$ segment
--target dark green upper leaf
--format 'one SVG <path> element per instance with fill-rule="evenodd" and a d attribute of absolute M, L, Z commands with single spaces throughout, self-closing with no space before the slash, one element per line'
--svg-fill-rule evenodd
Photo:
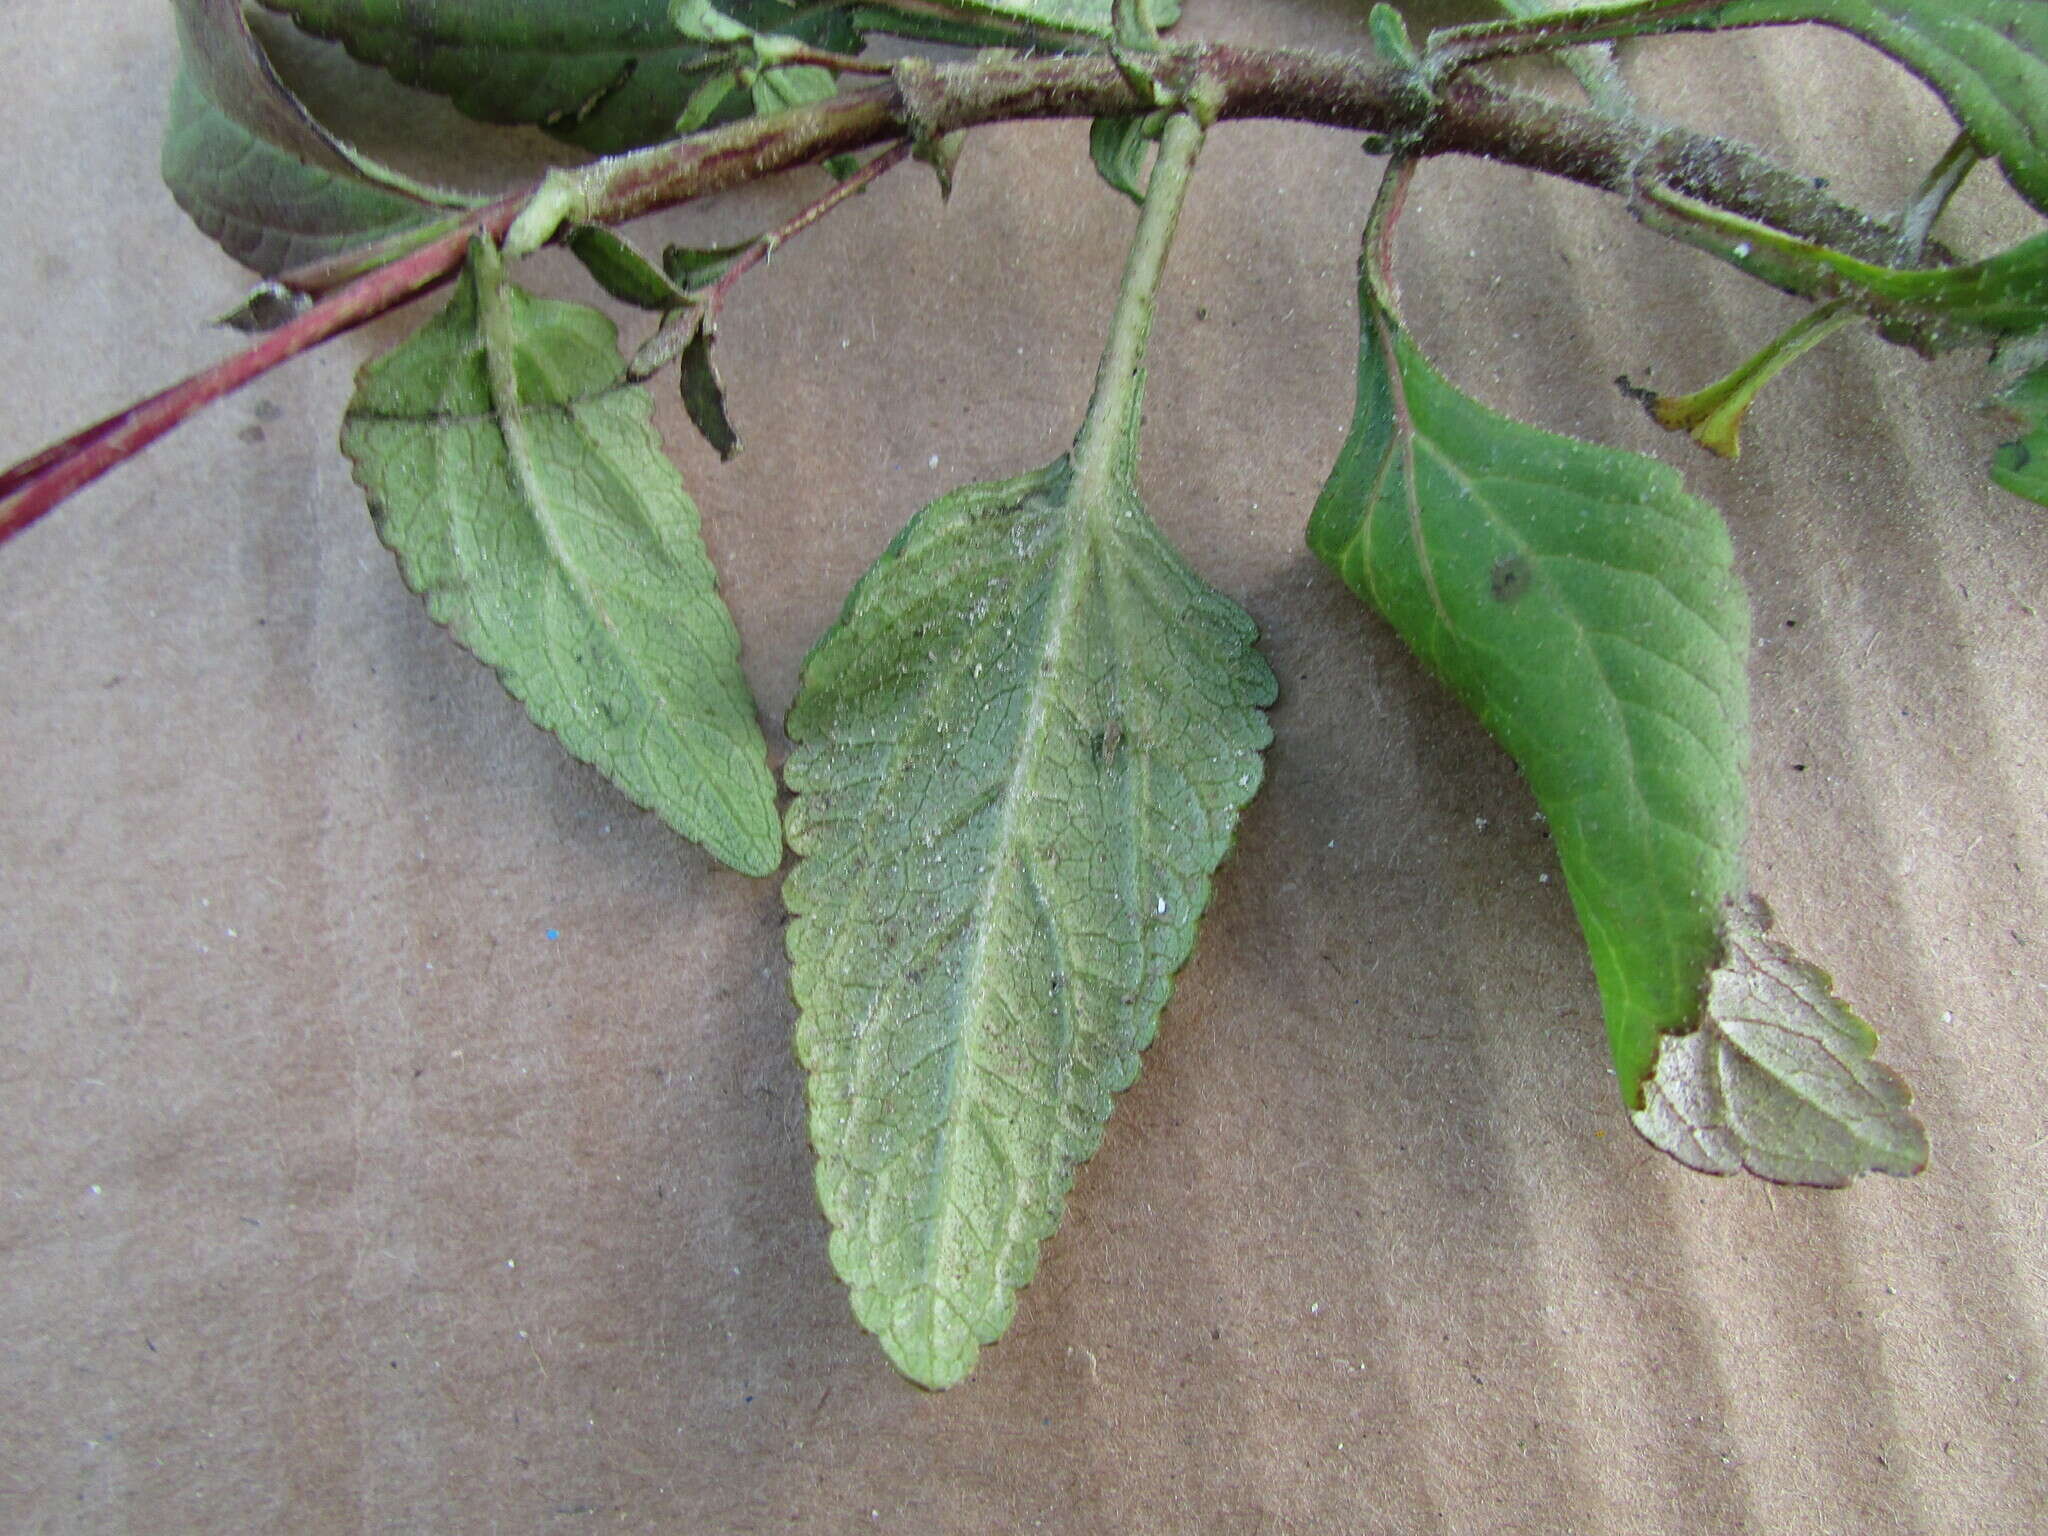
<path fill-rule="evenodd" d="M 268 276 L 389 235 L 434 227 L 445 211 L 347 176 L 308 166 L 255 136 L 215 106 L 185 70 L 174 81 L 161 158 L 162 178 L 183 211 L 236 261 Z"/>
<path fill-rule="evenodd" d="M 1366 280 L 1355 422 L 1311 521 L 1310 542 L 1474 711 L 1521 765 L 1549 821 L 1592 956 L 1623 1096 L 1635 1106 L 1662 1034 L 1691 1025 L 1702 979 L 1718 957 L 1720 906 L 1743 890 L 1747 605 L 1732 575 L 1729 539 L 1715 511 L 1684 492 L 1676 472 L 1654 461 L 1538 431 L 1492 412 L 1453 388 L 1427 363 Z"/>
<path fill-rule="evenodd" d="M 907 1374 L 928 1386 L 950 1385 L 1005 1328 L 1080 1162 L 1096 1149 L 1113 1094 L 1133 1081 L 1237 820 L 1259 783 L 1274 677 L 1253 649 L 1252 622 L 1186 569 L 1121 480 L 1101 501 L 1083 501 L 1065 459 L 1031 476 L 954 492 L 921 511 L 853 592 L 838 623 L 809 657 L 788 723 L 789 844 L 803 857 L 786 884 L 801 1058 L 810 1074 L 811 1130 L 836 1267 L 853 1288 L 855 1312 Z"/>
<path fill-rule="evenodd" d="M 342 436 L 383 537 L 434 617 L 496 671 L 537 722 L 677 830 L 738 870 L 764 875 L 781 862 L 775 791 L 751 696 L 738 664 L 738 636 L 716 589 L 694 508 L 651 427 L 647 392 L 626 382 L 612 322 L 587 307 L 535 299 L 504 282 L 497 250 L 480 240 L 449 307 L 417 336 L 364 370 Z"/>
<path fill-rule="evenodd" d="M 1760 899 L 1730 904 L 1724 915 L 1725 958 L 1711 974 L 1699 1028 L 1666 1040 L 1634 1123 L 1646 1138 L 1686 1165 L 1711 1173 L 1749 1172 L 1779 1182 L 1841 1187 L 1863 1170 L 1908 1177 L 1923 1170 L 1929 1156 L 1924 1129 L 1908 1110 L 1912 1095 L 1898 1075 L 1871 1059 L 1878 1040 L 1871 1028 L 1832 994 L 1829 978 L 1769 936 L 1770 914 Z"/>
<path fill-rule="evenodd" d="M 280 81 L 250 30 L 237 0 L 174 0 L 183 65 L 175 83 L 160 161 L 163 177 L 176 200 L 200 228 L 243 264 L 269 275 L 374 241 L 437 228 L 451 209 L 468 206 L 468 200 L 421 185 L 366 157 L 319 126 Z"/>
<path fill-rule="evenodd" d="M 448 96 L 461 111 L 482 121 L 540 125 L 559 137 L 595 152 L 608 153 L 669 138 L 694 91 L 727 69 L 726 55 L 678 34 L 669 17 L 669 0 L 577 0 L 577 4 L 540 4 L 519 0 L 261 0 L 311 33 L 340 41 L 358 58 L 386 69 L 403 82 Z M 834 7 L 792 7 L 783 0 L 728 0 L 723 7 L 745 30 L 780 31 L 839 52 L 858 48 L 860 36 Z M 725 100 L 709 121 L 725 121 L 744 113 L 748 104 L 741 94 Z"/>
<path fill-rule="evenodd" d="M 1745 1166 L 1768 1177 L 1842 1183 L 1864 1171 L 1909 1172 L 1915 1123 L 1869 1106 L 1890 1074 L 1848 1062 L 1837 1075 L 1799 1057 L 1795 1035 L 1866 1064 L 1872 1042 L 1861 1023 L 1810 998 L 1757 1012 L 1765 984 L 1818 975 L 1761 939 L 1760 920 L 1744 904 L 1747 604 L 1735 580 L 1722 520 L 1662 464 L 1538 430 L 1495 414 L 1451 386 L 1423 358 L 1392 309 L 1383 221 L 1399 200 L 1397 171 L 1382 196 L 1362 270 L 1358 402 L 1351 432 L 1311 519 L 1310 542 L 1479 716 L 1519 763 L 1548 819 L 1595 969 L 1620 1089 L 1639 1126 L 1658 1146 L 1697 1167 Z M 1761 1067 L 1763 1078 L 1730 1065 L 1738 1056 Z"/>
<path fill-rule="evenodd" d="M 721 88 L 730 63 L 726 52 L 680 33 L 671 19 L 671 0 L 578 0 L 574 3 L 536 4 L 531 0 L 259 0 L 315 35 L 341 41 L 356 58 L 383 67 L 404 82 L 448 96 L 461 111 L 486 122 L 534 124 L 593 152 L 608 153 L 669 138 L 694 97 L 709 109 L 694 126 L 731 120 L 750 109 L 748 94 Z M 788 0 L 721 0 L 716 9 L 734 22 L 737 39 L 753 33 L 782 34 L 830 51 L 855 53 L 868 33 L 891 32 L 975 45 L 1014 40 L 1018 27 L 1103 37 L 1108 32 L 1110 0 L 921 0 L 902 6 L 858 4 L 795 5 Z M 1163 23 L 1176 7 L 1158 4 L 1154 12 Z"/>

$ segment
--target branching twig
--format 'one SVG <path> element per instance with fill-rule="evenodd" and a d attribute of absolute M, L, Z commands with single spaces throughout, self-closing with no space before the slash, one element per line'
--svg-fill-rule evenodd
<path fill-rule="evenodd" d="M 1866 259 L 1883 262 L 1896 251 L 1897 228 L 1831 199 L 1810 180 L 1775 166 L 1753 149 L 1709 136 L 1650 126 L 1508 90 L 1472 73 L 1460 75 L 1434 100 L 1420 98 L 1408 71 L 1367 56 L 1208 44 L 1147 56 L 1161 87 L 1184 94 L 1199 82 L 1214 97 L 1217 119 L 1279 118 L 1393 136 L 1414 155 L 1469 154 L 1542 171 L 1625 196 L 1649 178 L 1688 197 Z M 570 175 L 582 222 L 616 223 L 802 164 L 904 137 L 922 138 L 999 121 L 1127 114 L 1148 107 L 1116 61 L 1102 54 L 1038 57 L 996 52 L 952 65 L 900 60 L 890 82 L 856 88 L 825 102 L 746 121 L 597 162 Z M 247 350 L 0 473 L 0 542 L 200 409 L 290 358 L 447 281 L 460 267 L 469 233 L 482 227 L 501 239 L 533 188 L 466 217 L 455 231 L 357 279 Z M 1947 255 L 1930 245 L 1929 260 L 1944 263 Z"/>

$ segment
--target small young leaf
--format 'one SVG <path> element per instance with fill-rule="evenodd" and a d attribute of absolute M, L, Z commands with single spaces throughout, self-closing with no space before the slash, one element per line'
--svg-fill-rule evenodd
<path fill-rule="evenodd" d="M 691 298 L 625 239 L 603 226 L 583 225 L 571 231 L 566 243 L 601 287 L 615 299 L 642 309 L 665 312 L 687 306 Z"/>
<path fill-rule="evenodd" d="M 717 331 L 706 317 L 700 316 L 680 358 L 680 383 L 682 403 L 690 421 L 723 461 L 732 459 L 743 446 L 727 415 L 723 388 L 711 353 Z"/>
<path fill-rule="evenodd" d="M 681 35 L 694 41 L 716 46 L 743 44 L 751 40 L 755 29 L 736 20 L 711 0 L 670 0 L 669 13 L 672 24 Z"/>
<path fill-rule="evenodd" d="M 738 639 L 699 536 L 698 516 L 652 430 L 647 392 L 626 382 L 612 322 L 591 308 L 535 299 L 505 282 L 497 249 L 479 239 L 449 307 L 409 342 L 364 369 L 344 426 L 343 445 L 369 498 L 379 532 L 435 618 L 497 673 L 534 719 L 638 802 L 735 869 L 765 875 L 781 861 L 774 789 L 751 696 L 738 664 Z"/>
<path fill-rule="evenodd" d="M 2017 419 L 2027 429 L 2017 438 L 2000 445 L 1994 456 L 1991 475 L 1996 484 L 2017 495 L 2048 507 L 2048 364 L 2027 372 L 2000 391 L 1993 401 Z"/>
<path fill-rule="evenodd" d="M 1872 1060 L 1877 1038 L 1868 1025 L 1832 994 L 1829 978 L 1768 935 L 1771 916 L 1760 899 L 1730 903 L 1724 912 L 1725 959 L 1712 971 L 1698 1028 L 1665 1037 L 1635 1125 L 1646 1138 L 1679 1161 L 1703 1172 L 1726 1174 L 1743 1170 L 1776 1182 L 1840 1187 L 1866 1171 L 1910 1177 L 1924 1169 L 1928 1156 L 1925 1130 L 1908 1109 L 1912 1095 L 1898 1075 Z"/>
<path fill-rule="evenodd" d="M 662 266 L 669 279 L 686 294 L 694 295 L 716 283 L 738 259 L 760 243 L 759 238 L 721 247 L 698 248 L 670 245 L 663 250 Z"/>
<path fill-rule="evenodd" d="M 1146 162 L 1150 147 L 1157 140 L 1163 114 L 1098 117 L 1091 126 L 1090 150 L 1095 168 L 1108 185 L 1138 203 L 1143 203 Z"/>
<path fill-rule="evenodd" d="M 913 157 L 933 169 L 940 188 L 942 202 L 949 202 L 953 188 L 955 171 L 967 141 L 967 134 L 963 129 L 934 137 L 922 136 L 915 143 Z"/>
<path fill-rule="evenodd" d="M 751 90 L 755 113 L 764 115 L 829 99 L 836 91 L 836 80 L 830 71 L 816 65 L 793 65 L 760 70 L 755 76 Z"/>
<path fill-rule="evenodd" d="M 1372 6 L 1368 16 L 1369 30 L 1374 43 L 1374 51 L 1387 63 L 1413 70 L 1421 67 L 1421 59 L 1410 36 L 1406 21 L 1395 7 L 1381 0 Z"/>
<path fill-rule="evenodd" d="M 1834 332 L 1857 322 L 1859 317 L 1841 301 L 1832 301 L 1810 311 L 1724 378 L 1685 396 L 1659 396 L 1647 391 L 1628 390 L 1643 399 L 1652 418 L 1668 430 L 1685 431 L 1707 450 L 1730 460 L 1740 456 L 1740 426 L 1765 386 L 1782 371 Z"/>
<path fill-rule="evenodd" d="M 725 68 L 711 73 L 694 87 L 674 123 L 674 133 L 679 136 L 693 133 L 721 119 L 731 101 L 742 93 L 737 69 Z M 741 97 L 750 106 L 750 98 Z"/>

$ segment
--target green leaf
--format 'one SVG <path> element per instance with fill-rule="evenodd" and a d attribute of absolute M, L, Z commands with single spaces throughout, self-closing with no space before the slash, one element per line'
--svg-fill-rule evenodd
<path fill-rule="evenodd" d="M 691 336 L 682 351 L 679 370 L 682 402 L 689 420 L 722 460 L 730 461 L 739 451 L 742 444 L 728 417 L 723 387 L 711 353 L 717 332 L 707 317 L 700 316 Z"/>
<path fill-rule="evenodd" d="M 677 287 L 664 272 L 624 239 L 603 226 L 585 225 L 576 227 L 567 238 L 567 245 L 603 289 L 621 302 L 661 313 L 689 305 L 689 295 Z"/>
<path fill-rule="evenodd" d="M 1895 1073 L 1872 1060 L 1877 1038 L 1868 1025 L 1832 994 L 1829 978 L 1766 934 L 1772 919 L 1762 901 L 1753 899 L 1729 905 L 1724 915 L 1725 958 L 1711 973 L 1701 1023 L 1689 1033 L 1666 1037 L 1635 1124 L 1646 1138 L 1681 1162 L 1706 1173 L 1725 1174 L 1745 1170 L 1772 1181 L 1838 1187 L 1865 1170 L 1910 1177 L 1924 1169 L 1929 1155 L 1924 1128 L 1908 1111 L 1912 1093 Z"/>
<path fill-rule="evenodd" d="M 445 211 L 344 175 L 308 166 L 258 138 L 215 106 L 185 69 L 174 80 L 161 157 L 161 176 L 177 203 L 196 226 L 236 261 L 267 277 L 339 253 L 375 239 L 407 231 L 437 232 Z"/>
<path fill-rule="evenodd" d="M 730 269 L 737 260 L 761 242 L 758 238 L 722 247 L 696 248 L 669 244 L 664 250 L 662 264 L 668 278 L 687 294 L 695 294 L 711 286 Z"/>
<path fill-rule="evenodd" d="M 229 254 L 266 276 L 376 240 L 391 240 L 394 256 L 406 248 L 397 238 L 415 230 L 422 240 L 440 232 L 449 210 L 471 206 L 471 200 L 421 185 L 370 159 L 323 129 L 281 82 L 251 31 L 237 0 L 173 0 L 182 56 L 162 148 L 161 175 L 182 209 Z"/>
<path fill-rule="evenodd" d="M 736 20 L 711 0 L 669 0 L 669 15 L 672 25 L 682 36 L 693 41 L 715 46 L 745 44 L 753 38 L 755 29 Z"/>
<path fill-rule="evenodd" d="M 1993 480 L 2008 491 L 2048 507 L 2048 366 L 2039 366 L 2018 378 L 1998 393 L 1993 400 L 2025 426 L 2022 435 L 2001 445 L 1995 452 L 1991 473 Z"/>
<path fill-rule="evenodd" d="M 1883 1094 L 1891 1075 L 1865 1066 L 1874 1038 L 1853 1016 L 1814 1002 L 1811 969 L 1761 940 L 1761 905 L 1744 904 L 1747 610 L 1721 519 L 1659 462 L 1561 437 L 1502 417 L 1455 389 L 1424 360 L 1393 310 L 1385 226 L 1407 183 L 1405 165 L 1388 175 L 1361 260 L 1358 401 L 1352 429 L 1311 519 L 1309 542 L 1476 714 L 1519 764 L 1548 820 L 1595 971 L 1621 1094 L 1643 1134 L 1682 1162 L 1812 1182 L 1844 1182 L 1863 1171 L 1911 1172 L 1902 1088 L 1882 1115 L 1857 1094 Z M 1841 1057 L 1839 1080 L 1794 1049 L 1800 1032 Z M 1772 987 L 1799 984 L 1800 1009 L 1774 996 L 1761 1014 L 1762 976 Z M 1730 1065 L 1739 1054 L 1780 1081 L 1769 1091 Z"/>
<path fill-rule="evenodd" d="M 1113 0 L 935 0 L 926 8 L 966 16 L 983 15 L 1026 26 L 1105 38 L 1111 36 Z M 1179 20 L 1180 0 L 1149 0 L 1150 21 L 1155 28 L 1167 28 Z"/>
<path fill-rule="evenodd" d="M 1985 153 L 1996 158 L 2017 190 L 2038 208 L 2048 211 L 2048 8 L 2038 0 L 1640 0 L 1629 4 L 1556 10 L 1541 18 L 1459 30 L 1459 52 L 1483 52 L 1488 38 L 1513 38 L 1515 51 L 1661 33 L 1809 22 L 1826 24 L 1855 35 L 1892 56 L 1933 88 Z"/>
<path fill-rule="evenodd" d="M 1259 784 L 1274 677 L 1254 650 L 1252 622 L 1185 568 L 1125 486 L 1086 504 L 1064 459 L 1033 475 L 953 492 L 921 512 L 853 591 L 839 622 L 809 657 L 788 723 L 789 842 L 802 858 L 786 885 L 801 1059 L 811 1075 L 811 1130 L 836 1267 L 853 1288 L 854 1311 L 910 1377 L 935 1388 L 964 1377 L 981 1345 L 1000 1336 L 1059 1216 L 1076 1165 L 1095 1151 L 1113 1094 L 1134 1080 L 1239 814 Z"/>
<path fill-rule="evenodd" d="M 1144 512 L 1134 486 L 1144 351 L 1162 268 L 1202 129 L 1185 116 L 1169 125 L 1129 259 L 1093 400 L 1072 454 L 1033 474 L 952 492 L 919 513 L 855 587 L 838 622 L 807 658 L 788 722 L 789 842 L 801 858 L 785 885 L 801 1061 L 809 1074 L 810 1127 L 835 1266 L 852 1287 L 854 1312 L 905 1374 L 928 1387 L 950 1386 L 1005 1329 L 1081 1162 L 1095 1152 L 1114 1094 L 1133 1081 L 1243 808 L 1258 787 L 1275 684 L 1248 616 L 1189 571 Z"/>
<path fill-rule="evenodd" d="M 354 57 L 384 68 L 401 81 L 447 96 L 463 113 L 486 122 L 535 125 L 592 152 L 609 153 L 667 139 L 696 92 L 730 69 L 729 53 L 680 36 L 670 19 L 669 0 L 577 0 L 573 3 L 537 4 L 532 0 L 355 0 L 261 0 L 312 34 L 342 42 Z M 725 10 L 744 38 L 757 29 L 786 32 L 824 49 L 857 51 L 861 38 L 840 9 L 822 6 L 800 14 L 783 0 L 729 0 Z M 745 115 L 746 97 L 720 93 L 715 114 L 697 127 Z"/>
<path fill-rule="evenodd" d="M 763 116 L 828 99 L 836 93 L 836 81 L 831 72 L 816 65 L 793 65 L 760 70 L 755 76 L 751 89 L 755 114 Z"/>
<path fill-rule="evenodd" d="M 1664 187 L 1645 194 L 1651 210 L 1674 215 L 1740 264 L 1766 267 L 1795 291 L 1832 296 L 1877 320 L 1886 331 L 1929 352 L 2030 335 L 2048 325 L 2048 234 L 2038 235 L 1979 261 L 1947 267 L 1897 267 L 1880 265 L 1796 238 L 1757 221 L 1708 206 Z"/>
<path fill-rule="evenodd" d="M 1453 388 L 1422 356 L 1364 269 L 1357 403 L 1351 432 L 1313 514 L 1308 541 L 1477 715 L 1521 766 L 1549 822 L 1593 962 L 1622 1095 L 1635 1108 L 1663 1034 L 1691 1027 L 1702 980 L 1719 958 L 1721 905 L 1744 891 L 1747 603 L 1733 575 L 1729 538 L 1715 510 L 1684 492 L 1677 473 L 1655 461 L 1547 433 L 1500 416 Z"/>
<path fill-rule="evenodd" d="M 1091 126 L 1090 151 L 1096 169 L 1107 184 L 1139 204 L 1143 203 L 1146 162 L 1151 144 L 1156 142 L 1163 119 L 1163 113 L 1096 118 Z"/>
<path fill-rule="evenodd" d="M 362 372 L 342 436 L 383 538 L 434 618 L 493 669 L 539 724 L 676 830 L 736 869 L 765 875 L 781 861 L 774 790 L 751 696 L 738 664 L 738 640 L 701 541 L 697 513 L 651 427 L 647 392 L 626 382 L 611 321 L 587 307 L 535 299 L 505 282 L 497 250 L 479 239 L 449 307 L 415 337 Z"/>

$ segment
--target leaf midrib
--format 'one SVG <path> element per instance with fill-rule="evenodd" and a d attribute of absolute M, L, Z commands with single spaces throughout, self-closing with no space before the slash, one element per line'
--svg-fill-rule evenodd
<path fill-rule="evenodd" d="M 512 331 L 500 273 L 478 274 L 476 289 L 493 424 L 502 439 L 523 503 L 532 516 L 553 565 L 585 611 L 592 615 L 610 640 L 612 652 L 644 697 L 657 702 L 659 723 L 683 740 L 717 744 L 714 749 L 734 746 L 733 735 L 689 706 L 643 664 L 639 647 L 629 642 L 599 588 L 573 550 L 525 423 L 529 410 L 562 417 L 582 430 L 571 400 L 528 407 L 521 397 L 516 374 L 518 346 Z M 710 797 L 726 826 L 713 842 L 708 829 L 701 840 L 714 849 L 743 847 L 752 840 L 746 821 L 724 788 L 713 782 Z M 535 353 L 532 364 L 548 373 L 548 358 Z M 601 401 L 618 392 L 616 385 L 591 399 Z M 657 521 L 650 515 L 645 522 L 654 530 Z"/>
<path fill-rule="evenodd" d="M 986 1012 L 983 1004 L 996 895 L 1007 880 L 1029 875 L 1025 860 L 1009 858 L 1023 807 L 1029 802 L 1049 707 L 1057 693 L 1067 638 L 1095 547 L 1095 528 L 1072 494 L 1073 480 L 1062 485 L 1060 514 L 1065 524 L 1051 601 L 1053 607 L 1013 765 L 1001 795 L 1002 806 L 991 847 L 989 873 L 971 919 L 976 933 L 962 982 L 962 1025 L 948 1062 L 943 1091 L 945 1108 L 934 1134 L 934 1184 L 926 1206 L 931 1215 L 920 1240 L 919 1288 L 957 1313 L 958 1308 L 937 1283 L 933 1255 L 943 1246 L 960 1214 L 951 1195 L 960 1159 L 946 1155 L 958 1133 L 968 1099 L 961 1086 L 973 1042 L 982 1033 Z M 1009 1235 L 1006 1227 L 992 1251 L 998 1255 Z"/>

